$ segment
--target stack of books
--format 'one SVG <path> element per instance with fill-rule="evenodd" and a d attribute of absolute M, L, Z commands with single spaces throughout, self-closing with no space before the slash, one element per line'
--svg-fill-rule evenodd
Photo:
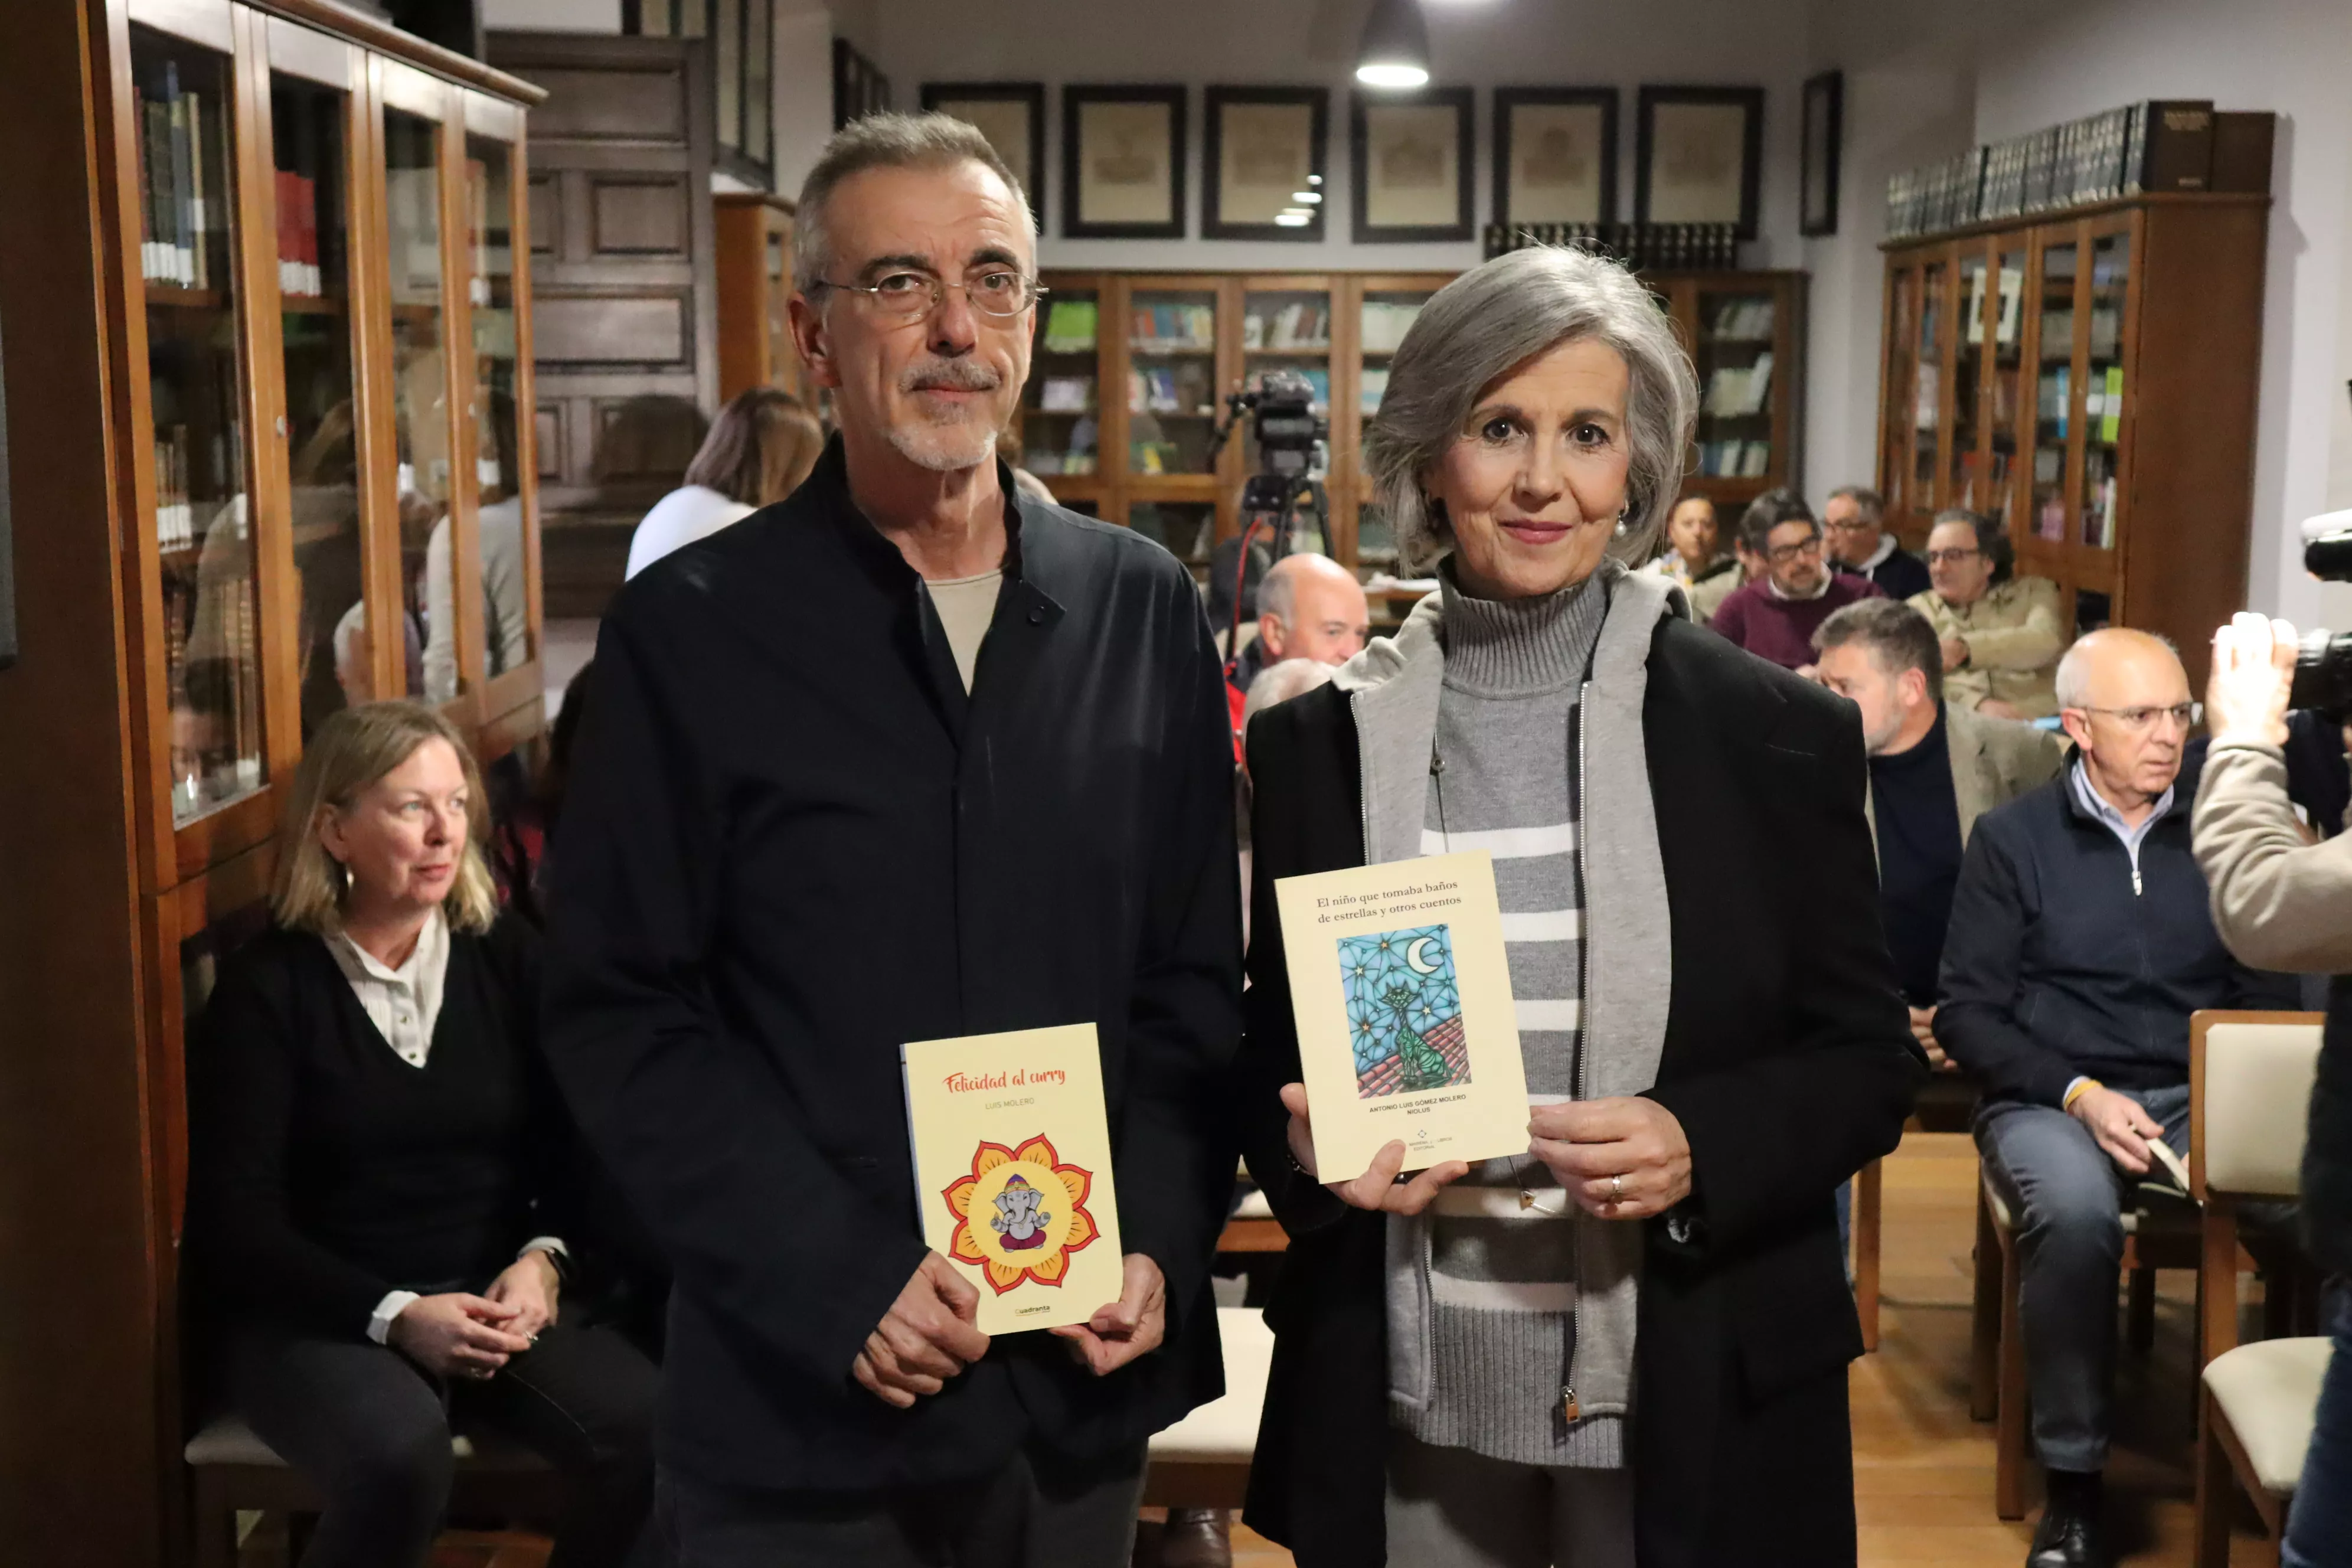
<path fill-rule="evenodd" d="M 1769 296 L 1728 300 L 1717 306 L 1711 327 L 1711 335 L 1716 338 L 1754 342 L 1770 341 L 1774 329 L 1774 301 Z"/>
<path fill-rule="evenodd" d="M 1330 321 L 1328 307 L 1298 301 L 1284 307 L 1270 317 L 1257 312 L 1246 313 L 1243 324 L 1243 348 L 1254 352 L 1307 352 L 1328 350 Z"/>
<path fill-rule="evenodd" d="M 1043 339 L 1045 351 L 1053 353 L 1093 353 L 1097 346 L 1098 306 L 1092 300 L 1064 300 L 1053 301 L 1048 310 Z"/>
<path fill-rule="evenodd" d="M 1738 268 L 1738 226 L 1726 223 L 1595 223 L 1591 224 L 1491 225 L 1485 229 L 1485 255 L 1488 259 L 1512 250 L 1544 246 L 1577 247 L 1613 258 L 1636 269 L 1674 270 L 1730 270 Z"/>
<path fill-rule="evenodd" d="M 1170 353 L 1214 350 L 1215 331 L 1213 308 L 1203 304 L 1160 304 L 1133 308 L 1130 335 L 1132 349 L 1141 353 Z"/>
<path fill-rule="evenodd" d="M 209 188 L 217 182 L 218 168 L 207 166 L 205 131 L 206 108 L 202 95 L 181 88 L 174 62 L 164 63 L 163 97 L 159 100 L 134 92 L 134 112 L 141 137 L 142 216 L 142 270 L 145 279 L 186 289 L 209 289 L 214 279 L 209 237 L 224 217 L 208 198 Z"/>
<path fill-rule="evenodd" d="M 324 293 L 318 243 L 316 200 L 317 181 L 290 171 L 276 171 L 278 265 L 281 295 L 314 299 Z"/>
<path fill-rule="evenodd" d="M 1717 368 L 1710 378 L 1703 409 L 1704 414 L 1717 417 L 1740 417 L 1762 413 L 1769 396 L 1774 357 L 1769 352 L 1759 353 L 1751 366 Z"/>
<path fill-rule="evenodd" d="M 1699 461 L 1698 471 L 1703 477 L 1761 478 L 1768 475 L 1771 443 L 1760 440 L 1733 440 L 1702 443 L 1698 447 Z"/>
<path fill-rule="evenodd" d="M 153 454 L 153 469 L 156 496 L 156 531 L 159 549 L 167 552 L 190 548 L 195 543 L 193 506 L 190 496 L 190 443 L 188 427 L 183 424 L 157 430 Z"/>

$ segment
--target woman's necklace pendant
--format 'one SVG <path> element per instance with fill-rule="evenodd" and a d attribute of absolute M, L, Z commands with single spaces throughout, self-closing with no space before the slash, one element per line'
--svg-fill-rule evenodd
<path fill-rule="evenodd" d="M 1535 1198 L 1532 1193 L 1522 1187 L 1519 1192 L 1518 1195 L 1519 1208 L 1524 1211 L 1533 1208 L 1535 1204 Z"/>

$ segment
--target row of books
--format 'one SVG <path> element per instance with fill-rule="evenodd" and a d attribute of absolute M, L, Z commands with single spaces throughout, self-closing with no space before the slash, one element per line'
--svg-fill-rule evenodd
<path fill-rule="evenodd" d="M 1131 310 L 1130 341 L 1135 351 L 1150 353 L 1213 350 L 1215 339 L 1214 308 L 1204 304 L 1136 305 Z"/>
<path fill-rule="evenodd" d="M 1130 472 L 1145 475 L 1160 475 L 1173 473 L 1201 471 L 1186 467 L 1178 443 L 1161 440 L 1131 440 L 1130 445 Z"/>
<path fill-rule="evenodd" d="M 1729 223 L 1580 223 L 1528 225 L 1487 225 L 1485 231 L 1485 255 L 1487 259 L 1514 250 L 1542 246 L 1572 247 L 1612 257 L 1638 270 L 1733 270 L 1738 267 L 1739 226 Z"/>
<path fill-rule="evenodd" d="M 1131 411 L 1165 414 L 1210 415 L 1215 411 L 1206 378 L 1184 373 L 1194 367 L 1145 366 L 1130 370 L 1129 379 L 1129 406 Z"/>
<path fill-rule="evenodd" d="M 1762 478 L 1769 471 L 1770 442 L 1759 439 L 1709 442 L 1698 444 L 1698 472 L 1705 477 Z"/>
<path fill-rule="evenodd" d="M 1330 345 L 1330 315 L 1328 307 L 1297 300 L 1275 312 L 1271 317 L 1256 312 L 1245 312 L 1243 323 L 1243 348 L 1246 351 L 1327 351 Z"/>
<path fill-rule="evenodd" d="M 207 196 L 221 171 L 205 166 L 205 102 L 201 94 L 180 88 L 175 62 L 165 60 L 163 98 L 156 100 L 139 92 L 134 95 L 136 121 L 141 133 L 142 268 L 143 279 L 191 289 L 209 289 L 213 280 L 208 238 L 224 216 Z"/>
<path fill-rule="evenodd" d="M 1031 450 L 1024 453 L 1024 466 L 1030 471 L 1040 476 L 1057 475 L 1093 475 L 1097 470 L 1096 454 L 1091 451 L 1066 451 Z"/>
<path fill-rule="evenodd" d="M 191 548 L 197 542 L 191 490 L 190 437 L 187 426 L 176 425 L 158 431 L 152 452 L 153 471 L 156 497 L 156 531 L 159 548 L 167 552 Z"/>
<path fill-rule="evenodd" d="M 1983 146 L 1890 177 L 1887 195 L 1887 232 L 1890 238 L 1905 238 L 1991 221 L 2143 194 L 2206 191 L 2267 191 L 2275 123 L 2272 113 L 2218 112 L 2210 100 L 2147 100 L 2105 110 Z"/>
<path fill-rule="evenodd" d="M 1088 411 L 1093 406 L 1095 384 L 1091 376 L 1047 376 L 1041 384 L 1038 405 L 1040 411 L 1078 413 Z"/>
<path fill-rule="evenodd" d="M 1365 353 L 1393 353 L 1420 313 L 1421 304 L 1382 300 L 1365 300 L 1360 308 L 1360 351 Z"/>
<path fill-rule="evenodd" d="M 1769 352 L 1759 354 L 1751 366 L 1717 368 L 1711 375 L 1703 405 L 1704 414 L 1717 416 L 1749 416 L 1763 412 L 1769 392 L 1774 356 Z"/>
<path fill-rule="evenodd" d="M 2125 380 L 2120 365 L 2095 370 L 2084 387 L 2084 416 L 2092 441 L 2110 447 L 2120 440 Z M 2047 440 L 2062 444 L 2069 436 L 2073 386 L 2070 366 L 2061 366 L 2040 381 L 2037 400 L 2037 420 L 2050 428 Z"/>
<path fill-rule="evenodd" d="M 278 265 L 282 295 L 315 298 L 324 294 L 317 225 L 317 181 L 289 170 L 277 170 L 276 174 Z"/>
<path fill-rule="evenodd" d="M 1055 353 L 1094 353 L 1097 342 L 1098 306 L 1092 300 L 1058 300 L 1049 304 L 1043 338 L 1045 351 Z"/>

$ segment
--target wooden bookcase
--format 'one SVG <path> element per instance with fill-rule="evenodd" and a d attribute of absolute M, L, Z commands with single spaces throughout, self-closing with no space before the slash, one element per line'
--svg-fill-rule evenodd
<path fill-rule="evenodd" d="M 1916 548 L 1938 509 L 1967 506 L 2003 521 L 2016 547 L 2019 571 L 2056 580 L 2075 628 L 2126 625 L 2169 636 L 2201 689 L 2211 631 L 2243 604 L 2249 548 L 2269 196 L 2262 194 L 2148 195 L 1886 247 L 1878 473 L 1893 527 Z"/>
<path fill-rule="evenodd" d="M 0 773 L 0 816 L 48 824 L 6 857 L 36 887 L 56 861 L 79 871 L 0 981 L 13 1021 L 63 1058 L 100 1053 L 28 1099 L 9 1088 L 10 1137 L 0 1141 L 0 1189 L 55 1194 L 83 1181 L 108 1188 L 113 1207 L 79 1206 L 77 1238 L 10 1219 L 10 1270 L 36 1270 L 62 1311 L 26 1305 L 10 1326 L 0 1443 L 20 1454 L 76 1424 L 69 1356 L 56 1384 L 23 1357 L 96 1335 L 143 1441 L 130 1457 L 85 1433 L 51 1462 L 75 1538 L 16 1547 L 31 1559 L 163 1560 L 178 1536 L 180 1405 L 174 1258 L 184 1184 L 184 1037 L 223 952 L 264 920 L 278 816 L 308 738 L 336 708 L 381 696 L 413 696 L 436 704 L 492 759 L 542 728 L 525 115 L 541 90 L 322 0 L 84 0 L 0 9 L 0 82 L 22 165 L 1 187 L 14 227 L 69 264 L 18 257 L 0 271 L 16 493 L 46 492 L 37 542 L 19 525 L 24 595 L 81 604 L 71 619 L 35 614 L 0 700 L 11 747 L 53 732 L 58 776 Z M 125 979 L 50 1005 L 37 954 L 72 932 Z M 58 672 L 84 673 L 69 707 Z"/>
<path fill-rule="evenodd" d="M 1329 424 L 1328 553 L 1360 570 L 1394 567 L 1394 543 L 1373 502 L 1361 461 L 1363 426 L 1384 387 L 1387 361 L 1419 306 L 1454 274 L 1048 272 L 1019 432 L 1026 462 L 1066 504 L 1150 532 L 1202 574 L 1213 545 L 1237 532 L 1239 489 L 1258 461 L 1245 422 L 1212 463 L 1205 447 L 1227 391 L 1276 367 L 1298 370 L 1319 383 Z M 1658 273 L 1646 277 L 1699 368 L 1703 399 L 1721 372 L 1726 401 L 1702 416 L 1688 483 L 1734 510 L 1770 485 L 1801 483 L 1805 274 L 1793 272 Z M 1754 465 L 1746 472 L 1699 474 L 1700 458 L 1735 447 Z M 1752 376 L 1753 408 L 1733 399 L 1741 376 Z M 1092 330 L 1080 331 L 1072 307 L 1094 311 Z"/>
<path fill-rule="evenodd" d="M 722 404 L 747 389 L 772 385 L 808 402 L 803 367 L 792 338 L 786 309 L 792 291 L 793 202 L 767 193 L 723 194 L 715 197 L 715 255 L 718 309 L 719 395 Z"/>

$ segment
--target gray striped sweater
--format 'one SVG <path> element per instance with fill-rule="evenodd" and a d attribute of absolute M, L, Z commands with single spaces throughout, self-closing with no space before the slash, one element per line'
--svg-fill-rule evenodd
<path fill-rule="evenodd" d="M 1454 591 L 1450 572 L 1444 576 L 1445 658 L 1423 839 L 1424 854 L 1483 849 L 1492 854 L 1528 1094 L 1538 1103 L 1578 1096 L 1583 948 L 1573 759 L 1579 701 L 1608 604 L 1601 585 L 1590 580 L 1549 598 L 1504 602 L 1472 599 Z M 1528 1155 L 1487 1162 L 1456 1185 L 1431 1224 L 1428 1258 L 1432 1398 L 1423 1408 L 1401 1410 L 1399 1422 L 1419 1440 L 1521 1464 L 1607 1468 L 1623 1464 L 1622 1417 L 1612 1413 L 1566 1420 L 1563 1397 L 1573 1346 L 1578 1225 L 1589 1225 L 1539 1161 Z"/>

